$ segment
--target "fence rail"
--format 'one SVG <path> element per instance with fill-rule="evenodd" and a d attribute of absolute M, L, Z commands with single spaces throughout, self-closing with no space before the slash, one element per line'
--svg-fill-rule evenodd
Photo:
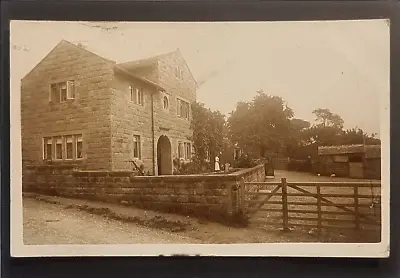
<path fill-rule="evenodd" d="M 280 182 L 247 182 L 241 181 L 240 190 L 240 208 L 244 213 L 248 215 L 251 221 L 252 215 L 260 211 L 270 213 L 278 213 L 279 217 L 269 215 L 260 221 L 264 224 L 282 226 L 283 230 L 287 230 L 292 226 L 300 226 L 317 228 L 319 232 L 323 229 L 328 228 L 344 228 L 367 229 L 380 227 L 380 194 L 381 182 L 288 182 L 283 177 Z M 379 209 L 377 213 L 370 214 L 369 210 L 374 210 Z M 252 191 L 246 190 L 247 186 L 252 186 Z M 276 219 L 281 220 L 276 222 L 269 220 Z"/>

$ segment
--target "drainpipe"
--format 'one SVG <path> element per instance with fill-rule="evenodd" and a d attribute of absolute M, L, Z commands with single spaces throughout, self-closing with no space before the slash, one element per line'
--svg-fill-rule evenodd
<path fill-rule="evenodd" d="M 156 162 L 155 151 L 155 137 L 154 112 L 154 94 L 155 93 L 151 94 L 151 110 L 152 128 L 152 144 L 153 166 L 153 175 L 156 175 L 156 165 L 155 160 Z"/>

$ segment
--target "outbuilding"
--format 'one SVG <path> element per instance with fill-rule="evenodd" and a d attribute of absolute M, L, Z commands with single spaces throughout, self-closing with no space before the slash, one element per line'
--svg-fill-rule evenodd
<path fill-rule="evenodd" d="M 358 145 L 325 146 L 318 147 L 319 164 L 318 171 L 321 175 L 333 175 L 340 177 L 362 178 L 369 179 L 381 179 L 381 145 L 366 145 L 360 144 Z"/>

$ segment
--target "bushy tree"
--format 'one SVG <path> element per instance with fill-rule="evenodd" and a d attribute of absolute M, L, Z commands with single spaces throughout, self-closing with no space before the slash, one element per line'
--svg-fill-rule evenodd
<path fill-rule="evenodd" d="M 224 136 L 225 128 L 225 116 L 219 111 L 213 111 L 210 109 L 205 107 L 203 103 L 196 102 L 192 104 L 192 116 L 191 127 L 193 131 L 193 144 L 195 152 L 195 156 L 194 160 L 202 166 L 205 165 L 206 158 L 209 156 L 213 158 L 222 151 L 223 145 Z"/>
<path fill-rule="evenodd" d="M 285 143 L 289 137 L 290 129 L 290 120 L 293 116 L 293 111 L 286 104 L 281 97 L 268 95 L 262 91 L 258 91 L 257 94 L 251 102 L 239 102 L 235 110 L 230 115 L 228 121 L 229 133 L 231 142 L 236 143 L 247 152 L 253 151 L 258 156 L 263 157 L 266 151 L 279 152 L 285 147 Z"/>

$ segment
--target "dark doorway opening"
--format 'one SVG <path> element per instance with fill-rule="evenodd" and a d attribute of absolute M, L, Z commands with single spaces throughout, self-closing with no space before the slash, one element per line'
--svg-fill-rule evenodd
<path fill-rule="evenodd" d="M 172 173 L 172 162 L 171 147 L 171 143 L 168 137 L 164 135 L 163 135 L 158 139 L 157 146 L 157 157 L 158 175 L 171 175 Z"/>

